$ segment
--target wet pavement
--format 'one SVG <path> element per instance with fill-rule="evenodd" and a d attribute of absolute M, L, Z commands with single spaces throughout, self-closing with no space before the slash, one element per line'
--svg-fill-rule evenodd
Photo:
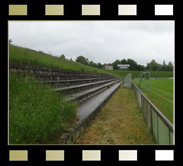
<path fill-rule="evenodd" d="M 97 95 L 93 97 L 86 101 L 87 102 L 82 103 L 82 105 L 78 107 L 77 112 L 78 117 L 79 115 L 79 121 L 81 121 L 88 117 L 91 114 L 107 100 L 116 89 L 120 86 L 122 82 L 119 82 L 108 89 Z"/>

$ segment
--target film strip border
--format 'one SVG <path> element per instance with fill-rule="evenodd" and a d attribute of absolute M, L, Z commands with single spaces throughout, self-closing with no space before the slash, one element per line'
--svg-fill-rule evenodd
<path fill-rule="evenodd" d="M 66 10 L 69 9 L 64 7 L 68 5 L 62 4 L 43 4 L 41 9 L 44 10 L 40 13 L 42 13 L 42 16 L 67 16 L 68 11 Z M 117 4 L 114 9 L 118 12 L 116 12 L 117 16 L 138 16 L 138 8 L 141 7 L 137 4 Z M 100 4 L 81 4 L 80 7 L 80 11 L 78 11 L 80 14 L 80 16 L 101 16 L 102 14 L 102 5 Z M 153 15 L 156 16 L 174 16 L 174 4 L 153 4 L 155 5 L 147 6 L 148 7 L 146 8 L 151 7 L 151 9 L 153 8 L 155 9 L 150 12 L 154 11 Z M 30 9 L 28 4 L 9 4 L 9 16 L 28 16 L 30 12 L 29 13 L 29 9 Z M 110 12 L 110 7 L 108 10 L 109 14 Z"/>
<path fill-rule="evenodd" d="M 61 161 L 59 162 L 67 161 L 67 159 L 71 160 L 72 157 L 74 161 L 74 154 L 71 158 L 71 154 L 67 153 L 67 150 L 45 150 L 42 155 L 43 157 L 42 159 L 47 162 L 48 161 Z M 109 158 L 108 154 L 107 156 L 106 156 L 102 154 L 104 152 L 101 150 L 81 150 L 76 153 L 80 154 L 81 155 L 77 157 L 82 161 L 102 161 L 104 157 L 105 158 Z M 120 150 L 116 151 L 117 156 L 115 156 L 117 162 L 118 161 L 138 161 L 140 160 L 138 156 L 139 156 L 139 151 L 137 150 Z M 153 156 L 151 156 L 151 160 L 154 161 L 175 161 L 174 152 L 174 150 L 155 150 L 153 154 Z M 31 159 L 29 157 L 31 153 L 31 150 L 9 150 L 9 159 L 10 163 L 12 161 L 31 161 Z"/>
<path fill-rule="evenodd" d="M 119 147 L 110 151 L 110 145 L 109 150 L 102 147 L 94 150 L 84 148 L 86 150 L 82 150 L 82 147 L 79 146 L 79 148 L 73 147 L 54 150 L 51 149 L 51 145 L 47 151 L 46 147 L 42 148 L 41 146 L 36 148 L 32 147 L 26 148 L 21 146 L 16 149 L 16 147 L 13 148 L 9 147 L 10 150 L 7 151 L 8 155 L 8 162 L 30 162 L 34 161 L 47 162 L 53 161 L 54 162 L 66 162 L 71 160 L 76 161 L 90 161 L 88 162 L 96 161 L 100 162 L 107 161 L 118 161 L 116 162 L 131 161 L 138 162 L 144 159 L 146 156 L 142 156 L 147 152 L 142 148 L 130 150 L 125 150 Z M 13 16 L 17 16 L 18 20 L 21 16 L 27 16 L 24 19 L 28 16 L 41 16 L 42 19 L 45 16 L 62 16 L 58 19 L 69 16 L 76 13 L 77 16 L 81 16 L 79 18 L 87 16 L 97 16 L 94 18 L 97 18 L 104 15 L 108 12 L 107 16 L 110 16 L 110 8 L 108 9 L 102 4 L 80 4 L 77 10 L 69 11 L 73 10 L 68 7 L 72 5 L 64 3 L 58 4 L 50 4 L 52 3 L 44 4 L 39 4 L 34 14 L 33 10 L 36 5 L 34 4 L 25 4 L 27 3 L 16 4 L 16 2 L 8 4 L 8 14 L 10 19 L 12 15 Z M 119 3 L 112 7 L 113 12 L 113 16 L 117 16 L 121 19 L 126 15 L 128 20 L 129 16 L 142 16 L 154 16 L 158 19 L 158 16 L 163 16 L 163 20 L 167 16 L 175 16 L 175 9 L 173 3 L 169 4 L 151 4 L 142 6 L 138 4 L 125 4 Z M 174 148 L 168 147 L 171 149 L 165 149 L 163 150 L 151 148 L 148 151 L 148 157 L 146 160 L 150 159 L 149 162 L 168 161 L 174 161 L 174 163 L 178 159 L 176 150 L 171 150 Z M 40 153 L 40 157 L 36 155 Z M 151 9 L 148 12 L 148 7 Z"/>

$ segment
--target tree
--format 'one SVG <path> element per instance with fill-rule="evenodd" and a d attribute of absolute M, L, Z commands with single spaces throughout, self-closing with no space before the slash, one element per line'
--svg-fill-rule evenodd
<path fill-rule="evenodd" d="M 81 55 L 76 58 L 76 62 L 86 65 L 88 65 L 89 61 L 88 58 L 86 58 Z"/>
<path fill-rule="evenodd" d="M 102 68 L 102 64 L 100 63 L 98 63 L 97 66 L 98 68 Z"/>
<path fill-rule="evenodd" d="M 118 68 L 117 65 L 122 63 L 121 62 L 120 60 L 117 60 L 112 63 L 113 69 L 117 69 Z"/>
<path fill-rule="evenodd" d="M 165 62 L 165 60 L 163 60 L 163 64 L 161 69 L 162 71 L 166 71 L 167 66 Z"/>
<path fill-rule="evenodd" d="M 121 62 L 121 64 L 127 64 L 127 63 L 126 59 L 122 59 Z"/>
<path fill-rule="evenodd" d="M 153 59 L 150 63 L 147 63 L 146 69 L 154 71 L 160 71 L 162 68 L 163 67 L 159 64 Z"/>
<path fill-rule="evenodd" d="M 87 66 L 89 63 L 89 59 L 87 58 L 85 58 L 86 64 Z"/>
<path fill-rule="evenodd" d="M 65 59 L 65 55 L 63 54 L 58 58 Z"/>
<path fill-rule="evenodd" d="M 164 59 L 163 62 L 163 66 L 167 65 L 166 64 Z"/>
<path fill-rule="evenodd" d="M 145 66 L 138 64 L 136 70 L 140 71 L 145 70 Z"/>
<path fill-rule="evenodd" d="M 173 65 L 171 61 L 170 61 L 167 66 L 167 71 L 173 71 Z"/>
<path fill-rule="evenodd" d="M 92 67 L 97 67 L 97 64 L 92 61 L 90 61 L 88 65 Z"/>
<path fill-rule="evenodd" d="M 129 64 L 130 65 L 129 70 L 137 70 L 137 63 L 132 59 L 127 59 L 127 64 Z"/>
<path fill-rule="evenodd" d="M 169 61 L 168 66 L 174 67 L 173 66 L 173 65 L 171 61 Z"/>

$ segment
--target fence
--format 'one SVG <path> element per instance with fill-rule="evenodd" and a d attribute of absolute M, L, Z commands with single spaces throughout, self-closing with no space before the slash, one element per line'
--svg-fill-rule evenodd
<path fill-rule="evenodd" d="M 136 96 L 139 104 L 141 108 L 143 114 L 147 122 L 147 125 L 152 134 L 155 136 L 158 145 L 159 144 L 174 144 L 173 137 L 173 129 L 174 127 L 170 121 L 154 106 L 150 101 L 141 91 L 133 82 L 132 84 L 132 89 L 133 89 Z"/>

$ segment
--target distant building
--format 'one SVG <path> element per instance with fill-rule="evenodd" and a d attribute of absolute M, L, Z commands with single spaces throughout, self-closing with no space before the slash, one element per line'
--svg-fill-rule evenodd
<path fill-rule="evenodd" d="M 105 69 L 108 70 L 113 70 L 113 66 L 109 64 L 105 66 Z"/>

